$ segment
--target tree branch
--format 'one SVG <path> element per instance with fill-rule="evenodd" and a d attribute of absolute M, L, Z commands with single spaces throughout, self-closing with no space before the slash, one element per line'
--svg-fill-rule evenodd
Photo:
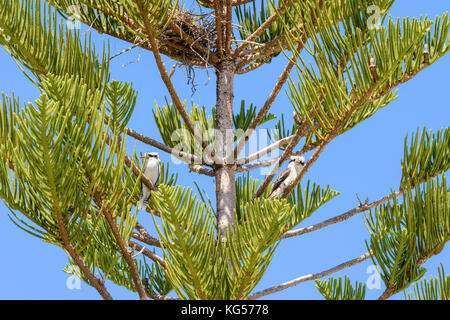
<path fill-rule="evenodd" d="M 162 143 L 148 137 L 129 128 L 125 128 L 124 133 L 142 142 L 152 146 L 172 155 L 186 163 L 191 164 L 207 165 L 210 166 L 214 164 L 214 162 L 207 158 L 199 157 L 195 155 L 184 152 L 168 146 Z"/>
<path fill-rule="evenodd" d="M 285 38 L 287 35 L 282 35 L 271 41 L 252 49 L 245 52 L 245 59 L 240 60 L 236 68 L 238 74 L 243 74 L 255 69 L 265 63 L 270 62 L 270 58 L 265 61 L 254 63 L 245 68 L 245 66 L 251 63 L 256 60 L 265 58 L 273 54 L 281 52 L 283 50 L 289 49 L 289 45 L 287 42 L 281 43 L 275 43 L 273 42 L 282 40 L 278 38 Z M 256 52 L 252 54 L 250 52 Z"/>
<path fill-rule="evenodd" d="M 132 235 L 132 239 L 133 238 L 140 241 L 152 246 L 159 247 L 161 247 L 160 241 L 158 239 L 151 237 L 152 236 L 147 237 L 142 234 L 134 232 Z"/>
<path fill-rule="evenodd" d="M 249 42 L 253 42 L 265 32 L 279 17 L 279 16 L 284 15 L 285 11 L 285 10 L 284 6 L 278 10 L 276 8 L 276 12 L 260 25 L 246 40 L 247 41 L 243 43 L 237 48 L 232 52 L 232 57 L 234 58 L 238 57 L 243 50 L 248 46 Z M 285 3 L 286 7 L 290 7 L 291 2 L 294 3 L 298 0 L 290 0 L 292 1 L 287 1 L 287 3 Z"/>
<path fill-rule="evenodd" d="M 139 234 L 135 233 L 133 233 L 132 237 L 140 241 L 152 246 L 161 247 L 161 243 L 160 240 L 149 235 L 147 231 L 141 224 L 137 222 L 135 228 L 137 231 L 138 229 Z"/>
<path fill-rule="evenodd" d="M 141 252 L 146 256 L 155 262 L 158 263 L 161 267 L 165 268 L 166 266 L 165 261 L 160 257 L 151 251 L 147 248 L 135 242 L 130 240 L 128 244 L 130 248 L 134 248 Z"/>
<path fill-rule="evenodd" d="M 245 4 L 250 3 L 256 1 L 254 0 L 233 0 L 232 2 L 232 6 L 236 6 Z"/>
<path fill-rule="evenodd" d="M 119 247 L 121 253 L 123 257 L 129 268 L 131 276 L 136 287 L 138 293 L 141 300 L 146 300 L 146 294 L 136 266 L 135 261 L 131 257 L 130 253 L 125 242 L 122 238 L 110 210 L 107 206 L 104 206 L 102 196 L 98 190 L 94 190 L 93 198 L 95 202 L 99 208 L 103 208 L 104 215 L 106 220 Z M 89 181 L 92 182 L 92 178 L 89 172 L 86 171 L 86 174 Z"/>
<path fill-rule="evenodd" d="M 195 165 L 197 164 L 191 165 L 190 163 L 189 168 L 190 172 L 195 172 L 199 174 L 205 175 L 210 177 L 214 177 L 215 175 L 215 170 L 206 169 L 200 165 Z"/>
<path fill-rule="evenodd" d="M 223 41 L 222 36 L 223 38 L 222 23 L 222 9 L 223 7 L 222 0 L 213 0 L 214 4 L 215 17 L 216 29 L 216 33 L 217 37 L 216 41 L 217 51 L 219 58 L 222 56 L 223 52 Z"/>
<path fill-rule="evenodd" d="M 136 177 L 140 177 L 142 182 L 147 187 L 151 190 L 154 191 L 158 191 L 158 190 L 151 180 L 144 175 L 137 167 L 130 159 L 126 154 L 125 157 L 125 163 L 127 166 L 127 167 L 131 169 L 133 173 Z"/>
<path fill-rule="evenodd" d="M 228 57 L 231 51 L 231 40 L 233 31 L 232 28 L 232 0 L 225 0 L 226 2 L 226 19 L 225 24 L 226 22 L 225 42 L 225 53 Z"/>
<path fill-rule="evenodd" d="M 279 46 L 280 42 L 286 39 L 287 34 L 282 34 L 271 40 L 265 43 L 252 42 L 248 42 L 248 44 L 256 44 L 259 46 L 248 49 L 244 52 L 241 52 L 238 66 L 246 60 L 250 58 L 261 51 L 266 51 L 270 48 L 274 46 Z M 291 33 L 295 32 L 295 29 L 291 29 Z M 243 42 L 246 40 L 242 40 Z"/>
<path fill-rule="evenodd" d="M 288 231 L 282 235 L 280 239 L 284 239 L 305 234 L 311 232 L 321 229 L 326 227 L 346 220 L 350 218 L 359 213 L 369 210 L 378 206 L 392 199 L 401 195 L 404 191 L 398 191 L 392 194 L 391 194 L 371 203 L 372 204 L 361 205 L 342 214 L 326 220 L 324 221 L 310 226 Z"/>
<path fill-rule="evenodd" d="M 104 285 L 102 281 L 95 276 L 84 263 L 83 259 L 79 256 L 69 239 L 66 231 L 64 225 L 64 220 L 62 217 L 60 212 L 56 212 L 56 220 L 60 233 L 63 243 L 63 247 L 72 258 L 80 269 L 85 275 L 88 279 L 90 283 L 99 293 L 103 299 L 108 300 L 112 300 L 111 296 Z M 7 160 L 9 165 L 9 168 L 13 171 L 15 171 L 15 167 L 13 162 L 11 160 Z M 43 226 L 40 226 L 45 230 L 50 233 L 48 229 Z"/>
<path fill-rule="evenodd" d="M 295 60 L 296 55 L 295 52 L 288 62 L 280 76 L 277 81 L 273 89 L 268 98 L 244 134 L 238 142 L 235 148 L 234 153 L 235 159 L 240 154 L 251 136 L 256 128 L 267 113 L 288 77 L 290 72 L 293 68 L 294 64 L 293 60 Z M 301 48 L 300 46 L 296 49 L 298 50 L 297 54 L 300 54 Z"/>
<path fill-rule="evenodd" d="M 84 263 L 82 259 L 77 253 L 75 249 L 71 244 L 64 226 L 63 220 L 60 213 L 56 211 L 56 218 L 57 222 L 63 242 L 63 247 L 69 254 L 78 266 L 88 279 L 90 283 L 99 293 L 105 300 L 112 300 L 111 296 L 104 285 L 89 269 Z"/>
<path fill-rule="evenodd" d="M 341 119 L 334 125 L 332 130 L 326 136 L 317 149 L 313 154 L 299 173 L 293 183 L 287 187 L 282 197 L 283 198 L 287 198 L 301 180 L 312 165 L 318 158 L 330 141 L 334 139 L 339 133 L 339 131 L 347 122 L 355 111 L 368 100 L 373 92 L 377 86 L 375 82 L 362 97 L 351 106 L 349 111 L 345 115 L 342 119 Z"/>
<path fill-rule="evenodd" d="M 256 1 L 254 0 L 231 0 L 232 4 L 230 4 L 234 7 L 235 6 L 242 5 L 248 3 Z M 209 6 L 213 6 L 215 2 L 218 2 L 214 0 L 202 0 L 202 2 L 204 2 L 208 4 Z"/>
<path fill-rule="evenodd" d="M 185 109 L 177 93 L 166 69 L 162 60 L 155 36 L 152 29 L 147 16 L 148 13 L 142 12 L 142 8 L 140 0 L 135 0 L 141 12 L 141 14 L 149 41 L 153 52 L 156 63 L 162 79 L 166 86 L 173 101 L 175 106 L 183 119 L 184 122 L 188 128 L 194 136 L 198 143 L 204 148 L 206 147 L 206 143 L 196 129 Z"/>
<path fill-rule="evenodd" d="M 168 25 L 173 29 L 179 32 L 182 39 L 186 41 L 187 44 L 200 51 L 207 57 L 209 57 L 209 59 L 213 65 L 219 62 L 219 60 L 215 52 L 210 52 L 210 51 L 200 44 L 188 34 L 178 25 L 176 24 L 171 20 Z M 192 25 L 189 26 L 194 27 L 196 26 L 191 24 Z M 205 61 L 208 62 L 210 61 Z"/>
<path fill-rule="evenodd" d="M 62 246 L 66 251 L 72 258 L 77 265 L 87 278 L 92 286 L 99 292 L 103 299 L 108 300 L 113 300 L 110 294 L 105 287 L 103 282 L 94 275 L 84 263 L 83 259 L 80 257 L 71 243 L 66 230 L 64 226 L 64 220 L 61 215 L 62 214 L 58 211 L 55 212 L 56 217 L 56 221 L 59 229 L 61 238 L 63 242 Z M 13 171 L 15 171 L 15 165 L 11 160 L 7 159 L 9 168 Z M 45 230 L 49 233 L 49 230 L 43 226 L 40 226 Z"/>
<path fill-rule="evenodd" d="M 291 140 L 281 156 L 278 160 L 277 164 L 274 166 L 268 176 L 267 175 L 262 184 L 259 187 L 253 198 L 259 197 L 263 194 L 265 190 L 274 177 L 285 160 L 290 156 L 293 149 L 299 141 L 305 134 L 307 127 L 307 122 L 305 121 L 303 125 L 299 127 Z"/>
<path fill-rule="evenodd" d="M 436 246 L 434 248 L 429 254 L 421 258 L 416 262 L 418 267 L 422 266 L 426 261 L 435 255 L 436 255 L 440 253 L 442 248 L 448 240 L 448 239 L 443 242 L 445 243 L 440 243 Z M 387 300 L 387 299 L 401 291 L 394 290 L 396 289 L 392 287 L 387 287 L 380 297 L 379 296 L 378 300 Z M 448 233 L 447 236 L 448 238 L 450 235 L 450 233 Z M 410 273 L 409 269 L 405 271 Z"/>
<path fill-rule="evenodd" d="M 286 137 L 281 139 L 275 142 L 269 146 L 256 152 L 248 157 L 237 160 L 237 171 L 240 172 L 249 171 L 261 167 L 265 166 L 269 166 L 273 164 L 280 159 L 281 156 L 270 159 L 257 162 L 247 166 L 243 166 L 246 164 L 264 156 L 265 155 L 280 147 L 288 144 L 294 138 L 295 134 Z M 304 154 L 307 152 L 312 150 L 318 146 L 312 144 L 305 147 L 301 150 L 296 152 L 292 152 L 291 155 L 299 156 Z M 309 126 L 304 130 L 303 136 L 308 135 L 312 130 L 311 126 Z M 319 128 L 321 124 L 317 121 L 315 121 L 315 128 Z M 298 117 L 295 118 L 297 123 Z"/>
<path fill-rule="evenodd" d="M 114 237 L 116 240 L 121 252 L 124 259 L 129 267 L 132 278 L 138 292 L 139 296 L 141 300 L 145 300 L 146 296 L 144 288 L 141 281 L 135 261 L 132 259 L 130 254 L 124 241 L 121 236 L 116 224 L 115 225 L 114 219 L 108 207 L 104 207 L 104 214 L 107 222 L 110 227 Z M 102 201 L 99 197 L 96 202 L 102 207 Z M 97 202 L 100 201 L 100 203 Z"/>
<path fill-rule="evenodd" d="M 238 69 L 236 70 L 236 74 L 244 74 L 254 70 L 258 68 L 267 62 L 263 61 L 260 61 L 262 62 L 259 62 L 252 64 L 245 68 Z"/>
<path fill-rule="evenodd" d="M 363 104 L 368 102 L 372 102 L 380 98 L 385 95 L 396 87 L 410 80 L 423 70 L 429 65 L 424 63 L 419 66 L 418 70 L 413 73 L 408 75 L 404 80 L 398 81 L 387 87 L 382 90 L 376 94 L 372 95 L 377 86 L 377 82 L 374 82 L 367 92 L 365 92 L 359 100 L 354 103 L 354 104 L 342 119 L 338 121 L 331 131 L 324 139 L 320 144 L 318 148 L 315 152 L 307 162 L 304 167 L 298 175 L 295 181 L 292 185 L 288 186 L 282 198 L 287 198 L 301 180 L 308 170 L 317 159 L 328 143 L 338 135 L 340 130 L 346 123 L 350 118 L 355 111 Z"/>
<path fill-rule="evenodd" d="M 321 278 L 337 272 L 343 269 L 353 266 L 362 262 L 368 259 L 372 256 L 372 252 L 368 252 L 363 255 L 354 259 L 348 261 L 338 265 L 330 269 L 315 274 L 311 274 L 305 275 L 289 281 L 273 287 L 257 292 L 247 297 L 248 300 L 254 300 L 266 295 L 281 291 L 288 288 L 292 287 L 300 283 Z"/>
<path fill-rule="evenodd" d="M 268 154 L 274 150 L 278 149 L 278 148 L 287 144 L 293 139 L 295 135 L 291 135 L 289 136 L 279 140 L 265 148 L 258 151 L 244 158 L 237 160 L 237 166 L 241 165 L 241 166 L 248 163 L 260 158 Z"/>
<path fill-rule="evenodd" d="M 236 171 L 239 172 L 245 172 L 253 170 L 261 167 L 265 167 L 270 166 L 277 162 L 282 157 L 280 156 L 269 159 L 258 161 L 250 164 L 248 165 L 242 165 L 237 167 Z M 313 144 L 311 144 L 307 146 L 304 146 L 301 150 L 294 152 L 291 153 L 290 156 L 299 156 L 303 155 L 308 152 L 317 148 L 317 145 Z M 305 133 L 305 135 L 307 134 L 309 133 Z M 308 128 L 307 131 L 309 130 Z"/>
<path fill-rule="evenodd" d="M 179 298 L 175 298 L 164 296 L 157 294 L 153 293 L 149 286 L 148 279 L 144 279 L 144 284 L 147 295 L 152 299 L 157 300 L 179 300 Z"/>

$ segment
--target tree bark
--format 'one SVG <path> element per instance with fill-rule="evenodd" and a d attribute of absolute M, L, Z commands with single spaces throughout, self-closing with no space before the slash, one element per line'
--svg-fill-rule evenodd
<path fill-rule="evenodd" d="M 215 175 L 216 183 L 216 197 L 218 236 L 222 241 L 226 241 L 226 231 L 227 227 L 232 226 L 235 220 L 234 211 L 236 203 L 235 188 L 235 178 L 236 168 L 233 151 L 234 138 L 233 121 L 233 81 L 235 69 L 235 64 L 231 61 L 221 61 L 216 68 L 217 79 L 216 96 L 216 115 L 215 119 L 216 137 L 216 152 L 217 158 L 222 160 L 221 163 L 215 163 L 216 171 Z"/>

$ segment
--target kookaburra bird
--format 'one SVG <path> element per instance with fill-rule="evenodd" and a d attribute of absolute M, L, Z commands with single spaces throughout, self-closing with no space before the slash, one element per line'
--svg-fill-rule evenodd
<path fill-rule="evenodd" d="M 275 181 L 271 192 L 268 199 L 272 199 L 281 195 L 288 186 L 292 184 L 295 180 L 297 176 L 302 169 L 305 163 L 305 158 L 301 156 L 292 156 L 290 162 L 288 166 L 285 170 L 283 170 Z"/>
<path fill-rule="evenodd" d="M 143 174 L 156 186 L 158 183 L 160 176 L 160 161 L 159 154 L 155 152 L 150 152 L 152 153 L 147 153 L 141 158 L 145 159 L 144 166 Z M 138 208 L 140 210 L 144 210 L 146 207 L 151 194 L 151 190 L 143 183 L 141 183 L 141 197 L 139 201 Z"/>

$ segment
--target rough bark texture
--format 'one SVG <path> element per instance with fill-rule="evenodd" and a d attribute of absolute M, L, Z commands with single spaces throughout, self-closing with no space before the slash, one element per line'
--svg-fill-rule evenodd
<path fill-rule="evenodd" d="M 216 71 L 217 76 L 216 101 L 216 116 L 215 120 L 216 134 L 216 156 L 223 159 L 222 163 L 216 163 L 216 196 L 218 227 L 218 235 L 222 241 L 226 240 L 225 232 L 227 227 L 234 223 L 234 211 L 236 202 L 235 191 L 235 176 L 236 170 L 233 152 L 233 137 L 234 133 L 233 128 L 233 82 L 235 67 L 233 62 L 229 61 L 224 61 L 218 64 Z"/>

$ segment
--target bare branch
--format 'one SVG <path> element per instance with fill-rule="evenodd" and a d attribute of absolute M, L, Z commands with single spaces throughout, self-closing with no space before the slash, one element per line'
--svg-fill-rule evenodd
<path fill-rule="evenodd" d="M 282 157 L 280 156 L 269 159 L 258 161 L 250 164 L 248 165 L 242 165 L 237 167 L 236 171 L 239 172 L 245 172 L 253 170 L 258 168 L 270 166 L 277 162 Z M 317 145 L 313 144 L 311 144 L 307 146 L 304 146 L 301 150 L 294 152 L 291 153 L 290 156 L 299 156 L 303 155 L 308 152 L 317 148 Z M 307 131 L 309 130 L 308 128 Z M 306 132 L 305 135 L 307 134 Z"/>
<path fill-rule="evenodd" d="M 109 60 L 110 61 L 127 52 L 130 51 L 135 48 L 142 45 L 145 42 L 149 40 L 145 39 L 138 42 L 139 43 L 134 44 L 131 46 L 125 49 L 110 57 Z"/>
<path fill-rule="evenodd" d="M 171 70 L 169 74 L 169 78 L 173 78 L 172 77 L 176 70 L 176 64 L 174 64 L 171 69 Z"/>
<path fill-rule="evenodd" d="M 245 40 L 241 40 L 242 42 L 246 42 L 249 44 L 253 44 L 258 46 L 249 49 L 245 51 L 240 54 L 241 59 L 237 60 L 241 63 L 245 60 L 249 59 L 252 55 L 253 56 L 259 52 L 263 52 L 266 51 L 272 47 L 276 47 L 280 45 L 280 43 L 286 39 L 287 35 L 288 34 L 282 34 L 271 40 L 265 43 L 254 42 L 249 42 Z M 296 29 L 291 29 L 290 32 L 294 33 Z M 281 52 L 281 47 L 280 50 Z"/>
<path fill-rule="evenodd" d="M 161 245 L 160 240 L 149 235 L 147 231 L 140 223 L 136 223 L 135 229 L 138 230 L 139 234 L 135 233 L 134 232 L 132 236 L 133 238 L 152 246 L 161 247 Z"/>
<path fill-rule="evenodd" d="M 238 166 L 236 170 L 236 172 L 245 172 L 253 170 L 258 168 L 270 166 L 277 162 L 278 161 L 280 157 L 276 157 L 270 159 L 258 161 L 248 165 Z"/>
<path fill-rule="evenodd" d="M 189 164 L 193 163 L 207 165 L 211 166 L 215 163 L 210 159 L 201 157 L 178 150 L 170 147 L 162 143 L 148 137 L 129 128 L 125 128 L 124 131 L 126 134 L 142 142 L 152 146 L 160 150 L 170 154 L 183 161 Z"/>
<path fill-rule="evenodd" d="M 232 3 L 233 6 L 236 6 L 245 4 L 250 3 L 256 1 L 254 0 L 233 0 Z"/>
<path fill-rule="evenodd" d="M 160 241 L 158 239 L 151 237 L 152 236 L 147 237 L 142 234 L 136 233 L 135 232 L 132 234 L 132 238 L 153 246 L 157 247 L 161 247 Z"/>
<path fill-rule="evenodd" d="M 215 170 L 213 170 L 207 169 L 200 165 L 192 164 L 189 165 L 189 169 L 191 172 L 195 172 L 199 174 L 205 175 L 210 177 L 214 177 L 215 175 Z"/>
<path fill-rule="evenodd" d="M 262 195 L 285 160 L 290 156 L 293 149 L 299 141 L 305 134 L 307 127 L 307 122 L 305 121 L 303 125 L 299 127 L 291 140 L 281 156 L 278 160 L 277 164 L 274 166 L 268 176 L 267 175 L 262 184 L 259 187 L 253 198 L 259 197 Z"/>
<path fill-rule="evenodd" d="M 248 300 L 254 300 L 266 295 L 281 291 L 294 286 L 303 282 L 304 282 L 321 278 L 337 272 L 343 269 L 353 266 L 362 262 L 368 259 L 372 256 L 372 252 L 368 252 L 363 255 L 354 259 L 348 261 L 338 265 L 330 269 L 323 271 L 319 273 L 305 275 L 289 281 L 273 287 L 257 292 L 247 297 Z"/>
<path fill-rule="evenodd" d="M 287 144 L 294 138 L 294 134 L 285 138 L 279 140 L 267 147 L 258 151 L 257 152 L 246 157 L 241 159 L 237 160 L 237 165 L 243 165 L 253 161 L 262 157 L 268 154 L 274 150 L 278 149 L 278 148 Z"/>
<path fill-rule="evenodd" d="M 165 268 L 166 266 L 165 261 L 160 257 L 151 251 L 147 248 L 135 242 L 130 240 L 128 245 L 129 245 L 130 248 L 135 248 L 139 251 L 141 251 L 144 255 L 160 265 L 161 267 Z"/>
<path fill-rule="evenodd" d="M 236 74 L 244 74 L 254 70 L 258 68 L 267 62 L 263 61 L 260 61 L 262 62 L 254 63 L 245 68 L 239 69 L 236 70 Z"/>
<path fill-rule="evenodd" d="M 280 239 L 284 239 L 305 234 L 311 232 L 321 229 L 326 227 L 346 220 L 354 216 L 359 213 L 369 210 L 378 206 L 392 199 L 401 195 L 404 191 L 398 191 L 394 193 L 384 197 L 370 204 L 365 205 L 361 205 L 342 214 L 326 220 L 322 222 L 310 226 L 288 231 L 288 232 L 284 233 Z"/>

